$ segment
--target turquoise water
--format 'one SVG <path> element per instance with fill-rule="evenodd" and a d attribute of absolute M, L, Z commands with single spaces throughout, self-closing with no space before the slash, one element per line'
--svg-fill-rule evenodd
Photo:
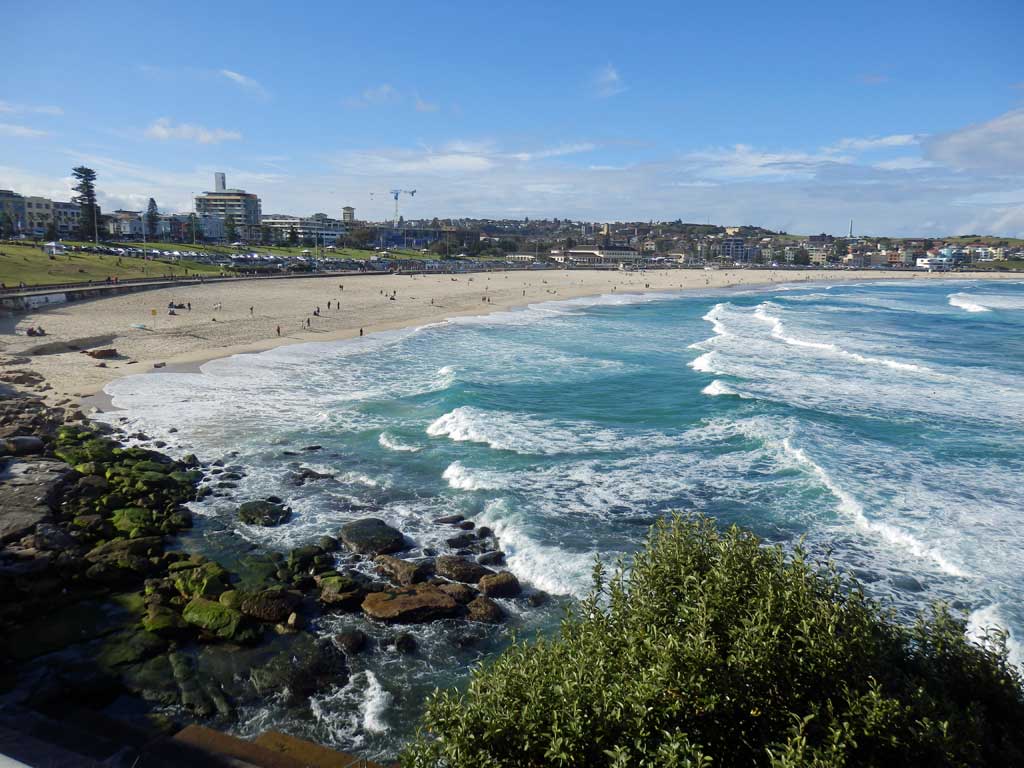
<path fill-rule="evenodd" d="M 248 473 L 235 499 L 212 499 L 198 506 L 197 536 L 213 551 L 242 541 L 282 550 L 336 531 L 342 522 L 371 513 L 396 524 L 421 547 L 446 548 L 432 517 L 457 512 L 496 529 L 511 568 L 524 582 L 557 597 L 542 609 L 507 602 L 512 627 L 524 634 L 556 627 L 562 602 L 585 594 L 595 557 L 609 559 L 634 550 L 651 522 L 671 509 L 696 510 L 752 528 L 765 539 L 829 554 L 907 617 L 939 598 L 965 612 L 973 632 L 988 624 L 1008 628 L 1016 661 L 1024 631 L 1024 488 L 1024 283 L 913 282 L 850 285 L 796 285 L 757 290 L 613 296 L 553 303 L 340 343 L 307 344 L 207 363 L 198 374 L 152 374 L 119 380 L 107 388 L 134 426 L 209 461 L 234 450 Z M 272 724 L 343 746 L 388 756 L 407 737 L 426 691 L 464 679 L 469 666 L 501 648 L 508 630 L 480 630 L 468 639 L 457 625 L 438 624 L 422 631 L 419 652 L 412 658 L 380 650 L 353 660 L 353 682 L 288 712 L 273 703 L 243 714 L 242 733 Z M 240 499 L 273 493 L 288 499 L 297 514 L 277 530 L 240 527 L 231 514 Z M 290 461 L 336 476 L 295 489 L 285 480 Z M 360 620 L 342 616 L 323 621 L 318 631 L 335 632 Z M 324 449 L 299 458 L 283 454 L 311 443 Z"/>

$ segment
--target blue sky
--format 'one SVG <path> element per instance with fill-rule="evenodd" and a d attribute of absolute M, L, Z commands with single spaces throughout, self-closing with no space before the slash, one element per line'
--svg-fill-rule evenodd
<path fill-rule="evenodd" d="M 845 231 L 852 217 L 859 232 L 902 235 L 980 232 L 1024 236 L 1024 4 L 1020 0 L 836 2 L 656 3 L 338 3 L 34 3 L 20 5 L 0 26 L 0 187 L 64 199 L 71 166 L 84 163 L 97 169 L 104 208 L 140 208 L 151 195 L 164 210 L 189 210 L 192 195 L 210 187 L 214 170 L 227 171 L 229 184 L 261 194 L 265 213 L 338 213 L 342 205 L 354 205 L 362 218 L 384 218 L 393 204 L 376 193 L 398 187 L 419 192 L 402 203 L 405 216 L 564 217 L 592 220 L 663 219 L 758 225 L 795 232 Z"/>

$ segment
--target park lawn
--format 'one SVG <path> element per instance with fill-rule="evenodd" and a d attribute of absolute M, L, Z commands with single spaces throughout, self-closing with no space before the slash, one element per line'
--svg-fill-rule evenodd
<path fill-rule="evenodd" d="M 970 270 L 987 271 L 1024 271 L 1024 260 L 1002 260 L 1004 261 L 982 262 L 976 263 L 969 265 Z"/>
<path fill-rule="evenodd" d="M 172 263 L 156 260 L 76 252 L 50 257 L 36 246 L 0 244 L 0 281 L 9 287 L 23 282 L 27 285 L 97 281 L 103 281 L 112 276 L 122 279 L 151 277 L 182 276 L 186 274 L 219 275 L 224 271 L 219 267 L 184 261 Z"/>
<path fill-rule="evenodd" d="M 977 243 L 982 243 L 988 245 L 1005 245 L 1009 247 L 1019 247 L 1024 246 L 1024 239 L 986 235 L 969 235 L 965 236 L 958 236 L 938 238 L 941 242 L 947 242 L 952 244 L 961 245 Z"/>

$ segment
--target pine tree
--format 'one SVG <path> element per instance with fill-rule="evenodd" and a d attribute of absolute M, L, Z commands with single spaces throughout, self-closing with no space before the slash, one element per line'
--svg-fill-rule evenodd
<path fill-rule="evenodd" d="M 147 212 L 145 218 L 145 226 L 150 239 L 156 238 L 158 219 L 159 214 L 157 205 L 154 199 L 150 198 L 148 203 Z"/>
<path fill-rule="evenodd" d="M 44 237 L 46 241 L 56 241 L 59 237 L 57 226 L 55 222 L 51 220 L 48 224 L 46 230 Z"/>
<path fill-rule="evenodd" d="M 299 241 L 298 234 L 296 229 L 293 225 L 289 230 L 288 238 L 288 242 L 290 246 L 296 246 Z"/>
<path fill-rule="evenodd" d="M 79 205 L 81 212 L 79 230 L 79 239 L 84 240 L 92 239 L 98 242 L 98 231 L 99 209 L 97 203 L 95 184 L 97 174 L 93 169 L 83 166 L 73 168 L 72 175 L 78 182 L 72 189 L 79 194 L 71 200 Z"/>
<path fill-rule="evenodd" d="M 225 235 L 228 243 L 234 243 L 237 238 L 237 229 L 234 216 L 229 214 L 225 220 Z"/>
<path fill-rule="evenodd" d="M 14 234 L 15 228 L 14 222 L 9 212 L 5 210 L 0 217 L 0 236 L 8 237 Z"/>

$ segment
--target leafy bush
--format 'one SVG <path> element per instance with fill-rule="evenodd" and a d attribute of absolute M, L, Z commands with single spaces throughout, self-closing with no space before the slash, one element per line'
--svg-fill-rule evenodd
<path fill-rule="evenodd" d="M 994 632 L 983 648 L 964 639 L 964 623 L 939 606 L 908 628 L 864 595 L 856 582 L 839 574 L 831 564 L 810 563 L 801 550 L 788 557 L 779 547 L 764 547 L 754 535 L 735 528 L 720 533 L 709 519 L 676 517 L 655 526 L 629 571 L 621 566 L 609 580 L 597 566 L 593 594 L 563 622 L 560 638 L 516 643 L 492 664 L 475 671 L 465 693 L 437 692 L 429 702 L 419 735 L 403 755 L 403 765 L 419 767 L 552 766 L 899 766 L 1024 766 L 1024 696 L 1018 671 L 1007 662 L 1005 636 Z"/>

